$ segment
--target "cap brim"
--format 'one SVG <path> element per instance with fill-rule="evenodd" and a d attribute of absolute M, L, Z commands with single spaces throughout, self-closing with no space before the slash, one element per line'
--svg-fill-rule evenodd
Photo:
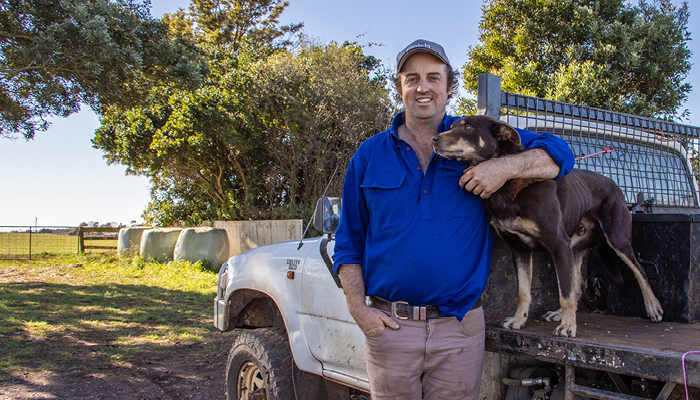
<path fill-rule="evenodd" d="M 401 58 L 397 67 L 397 73 L 400 73 L 406 61 L 413 55 L 419 53 L 423 53 L 428 54 L 433 56 L 445 64 L 450 68 L 452 68 L 449 62 L 442 56 L 437 52 L 431 49 L 425 48 L 414 48 L 405 53 Z"/>

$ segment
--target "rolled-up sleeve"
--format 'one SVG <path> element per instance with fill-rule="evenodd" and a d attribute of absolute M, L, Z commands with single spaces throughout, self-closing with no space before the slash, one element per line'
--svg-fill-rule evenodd
<path fill-rule="evenodd" d="M 546 133 L 539 134 L 519 128 L 515 128 L 521 136 L 521 142 L 527 149 L 540 148 L 547 152 L 560 169 L 559 173 L 555 179 L 559 179 L 566 175 L 573 169 L 575 161 L 574 155 L 569 145 L 562 139 L 554 135 Z"/>

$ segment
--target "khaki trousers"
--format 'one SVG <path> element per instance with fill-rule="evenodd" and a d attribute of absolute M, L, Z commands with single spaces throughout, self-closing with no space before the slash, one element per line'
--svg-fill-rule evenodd
<path fill-rule="evenodd" d="M 376 334 L 366 336 L 366 351 L 367 369 L 372 400 L 409 400 L 478 399 L 482 370 L 485 337 L 483 308 L 479 307 L 468 312 L 460 323 L 455 317 L 438 318 L 425 321 L 401 320 L 392 317 L 401 327 L 397 330 L 387 328 Z"/>

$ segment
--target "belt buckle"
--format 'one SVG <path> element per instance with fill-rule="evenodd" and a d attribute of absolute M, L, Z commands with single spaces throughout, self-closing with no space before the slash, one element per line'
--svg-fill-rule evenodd
<path fill-rule="evenodd" d="M 397 311 L 397 306 L 398 304 L 402 304 L 407 306 L 409 305 L 407 302 L 403 301 L 395 301 L 397 302 L 393 302 L 391 306 L 391 314 L 396 318 L 400 320 L 407 320 L 408 318 L 407 316 L 405 317 L 398 316 Z"/>

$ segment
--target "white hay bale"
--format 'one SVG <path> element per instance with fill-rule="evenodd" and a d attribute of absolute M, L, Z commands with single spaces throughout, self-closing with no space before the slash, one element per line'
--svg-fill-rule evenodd
<path fill-rule="evenodd" d="M 182 228 L 155 228 L 150 230 L 145 230 L 142 234 L 140 245 L 140 254 L 143 259 L 147 261 L 152 259 L 158 262 L 164 262 L 172 260 L 175 247 Z"/>
<path fill-rule="evenodd" d="M 217 228 L 202 227 L 196 228 L 187 228 L 183 229 L 179 236 L 174 251 L 174 260 L 184 260 L 192 262 L 205 261 L 211 265 L 211 269 L 216 272 L 228 258 L 229 254 L 229 242 L 226 230 Z"/>
<path fill-rule="evenodd" d="M 129 256 L 139 252 L 142 233 L 146 230 L 154 229 L 152 227 L 142 226 L 131 227 L 121 228 L 118 233 L 118 240 L 117 249 L 119 257 Z"/>

